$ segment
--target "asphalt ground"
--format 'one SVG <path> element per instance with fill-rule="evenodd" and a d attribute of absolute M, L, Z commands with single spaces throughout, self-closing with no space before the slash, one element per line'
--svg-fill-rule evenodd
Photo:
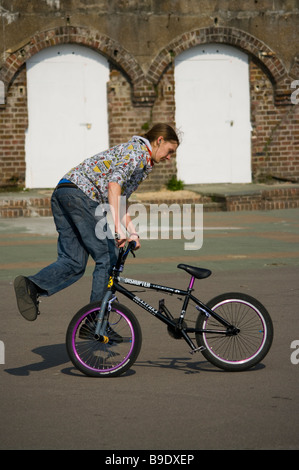
<path fill-rule="evenodd" d="M 125 276 L 185 289 L 189 277 L 175 266 L 181 262 L 211 269 L 213 273 L 210 278 L 195 283 L 195 295 L 205 301 L 223 292 L 238 291 L 247 293 L 257 298 L 266 306 L 273 320 L 275 335 L 271 350 L 261 364 L 250 371 L 239 373 L 224 372 L 207 363 L 199 353 L 191 356 L 185 341 L 171 339 L 164 325 L 148 313 L 121 297 L 120 301 L 132 308 L 141 324 L 143 335 L 142 349 L 136 362 L 128 372 L 119 378 L 98 379 L 86 377 L 72 366 L 65 349 L 65 332 L 73 314 L 89 301 L 92 267 L 90 262 L 84 277 L 74 285 L 54 296 L 41 300 L 41 314 L 35 322 L 27 322 L 18 313 L 12 285 L 16 275 L 34 273 L 56 259 L 56 234 L 52 218 L 0 219 L 0 291 L 1 295 L 0 334 L 0 450 L 90 449 L 101 450 L 100 458 L 105 459 L 124 451 L 124 455 L 133 455 L 139 450 L 150 450 L 154 455 L 165 449 L 171 454 L 195 454 L 195 463 L 200 464 L 198 450 L 297 450 L 299 446 L 299 398 L 298 394 L 299 362 L 298 296 L 299 290 L 299 210 L 289 210 L 257 212 L 221 212 L 203 214 L 203 246 L 196 250 L 186 250 L 184 238 L 142 240 L 142 248 L 127 261 Z M 156 307 L 161 294 L 136 288 L 139 297 Z M 167 305 L 174 314 L 180 312 L 181 302 L 174 296 L 164 296 Z M 190 320 L 197 316 L 191 311 Z"/>

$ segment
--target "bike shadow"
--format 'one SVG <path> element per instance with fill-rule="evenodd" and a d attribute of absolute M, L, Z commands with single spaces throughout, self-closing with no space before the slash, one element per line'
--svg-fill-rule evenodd
<path fill-rule="evenodd" d="M 33 349 L 32 352 L 38 355 L 41 359 L 33 363 L 14 368 L 4 369 L 5 372 L 11 374 L 11 375 L 22 376 L 30 375 L 30 372 L 36 372 L 46 370 L 52 368 L 58 367 L 70 361 L 67 353 L 65 344 L 55 344 L 43 346 Z"/>
<path fill-rule="evenodd" d="M 230 373 L 217 367 L 205 360 L 200 361 L 196 361 L 192 358 L 184 357 L 179 357 L 175 358 L 171 357 L 162 357 L 154 361 L 149 360 L 147 361 L 136 361 L 134 366 L 146 367 L 167 369 L 171 369 L 179 371 L 185 374 L 198 374 L 202 372 L 217 373 Z M 261 363 L 255 366 L 246 372 L 250 372 L 259 370 L 264 369 L 265 365 Z"/>
<path fill-rule="evenodd" d="M 60 368 L 60 372 L 66 375 L 73 376 L 82 377 L 87 379 L 88 377 L 80 372 L 72 365 L 67 352 L 65 343 L 42 346 L 34 349 L 31 351 L 41 357 L 40 360 L 33 363 L 14 368 L 4 369 L 6 373 L 16 376 L 28 376 L 33 372 L 38 372 L 53 368 Z M 156 360 L 137 360 L 133 367 L 119 377 L 124 377 L 134 375 L 137 367 L 171 369 L 176 370 L 186 374 L 197 374 L 202 372 L 229 373 L 214 366 L 205 360 L 197 361 L 190 357 L 162 357 Z M 266 367 L 261 363 L 249 370 L 250 372 L 260 370 Z M 70 367 L 60 367 L 66 364 L 70 364 Z"/>
<path fill-rule="evenodd" d="M 66 375 L 88 379 L 89 378 L 78 370 L 72 365 L 67 352 L 65 342 L 60 344 L 55 344 L 43 346 L 34 349 L 31 351 L 41 357 L 39 360 L 33 363 L 14 368 L 4 369 L 4 372 L 16 376 L 28 376 L 34 372 L 38 372 L 53 368 L 61 369 L 57 371 Z M 130 375 L 135 374 L 136 371 L 130 370 L 123 374 L 124 377 Z M 70 367 L 61 367 L 66 364 L 70 364 Z"/>

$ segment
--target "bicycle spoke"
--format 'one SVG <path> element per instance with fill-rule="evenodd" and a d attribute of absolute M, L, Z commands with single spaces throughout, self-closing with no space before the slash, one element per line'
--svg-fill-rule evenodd
<path fill-rule="evenodd" d="M 211 301 L 209 307 L 218 315 L 234 326 L 233 330 L 228 329 L 226 334 L 219 334 L 219 322 L 211 315 L 208 317 L 198 316 L 197 327 L 203 330 L 202 334 L 196 336 L 198 345 L 206 348 L 203 354 L 206 358 L 216 365 L 228 370 L 241 370 L 253 365 L 260 361 L 266 354 L 271 346 L 273 335 L 272 323 L 269 315 L 265 308 L 257 301 L 251 297 L 245 294 L 224 294 Z"/>
<path fill-rule="evenodd" d="M 133 312 L 126 307 L 115 301 L 115 297 L 110 297 L 113 293 L 108 289 L 100 308 L 99 302 L 94 302 L 83 307 L 75 314 L 68 327 L 66 337 L 66 345 L 69 356 L 75 367 L 88 376 L 99 377 L 114 377 L 122 374 L 132 366 L 139 354 L 142 342 L 142 332 L 138 321 Z M 113 270 L 113 276 L 122 271 L 126 258 L 130 252 L 134 250 L 136 243 L 132 241 L 128 244 L 126 248 L 120 248 L 118 258 Z M 102 315 L 98 315 L 101 308 L 103 308 Z"/>
<path fill-rule="evenodd" d="M 133 332 L 130 328 L 130 324 L 123 318 L 120 312 L 112 310 L 109 315 L 107 332 L 105 334 L 108 338 L 108 343 L 101 342 L 94 337 L 96 322 L 95 323 L 96 311 L 84 317 L 78 326 L 75 337 L 75 348 L 78 359 L 84 363 L 86 367 L 96 370 L 102 371 L 111 370 L 118 366 L 130 353 L 133 341 Z M 84 336 L 80 337 L 82 334 L 82 327 L 84 327 Z"/>
<path fill-rule="evenodd" d="M 220 337 L 216 335 L 210 336 L 208 340 L 211 349 L 219 356 L 232 361 L 245 359 L 254 354 L 261 345 L 263 340 L 263 334 L 264 328 L 262 322 L 256 314 L 251 312 L 251 308 L 243 303 L 235 302 L 233 303 L 226 304 L 217 310 L 217 313 L 230 322 L 241 331 L 237 336 L 224 336 Z M 218 326 L 213 318 L 210 322 L 206 321 L 206 327 L 210 329 L 214 327 L 218 329 Z"/>

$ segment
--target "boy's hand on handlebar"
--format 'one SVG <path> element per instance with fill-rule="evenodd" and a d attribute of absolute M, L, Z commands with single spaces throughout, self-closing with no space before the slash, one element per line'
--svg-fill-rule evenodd
<path fill-rule="evenodd" d="M 115 232 L 115 242 L 118 248 L 123 248 L 126 242 L 126 236 L 122 233 L 124 232 L 119 231 L 117 232 Z"/>
<path fill-rule="evenodd" d="M 136 250 L 140 248 L 141 246 L 138 234 L 134 233 L 132 234 L 128 237 L 128 242 L 134 241 L 135 242 L 135 246 L 134 250 Z"/>
<path fill-rule="evenodd" d="M 123 233 L 117 233 L 116 235 L 115 241 L 117 245 L 118 248 L 124 248 L 126 242 L 131 242 L 132 240 L 135 244 L 134 250 L 140 249 L 141 245 L 139 240 L 139 236 L 135 233 L 131 234 L 127 239 Z"/>
<path fill-rule="evenodd" d="M 122 248 L 124 247 L 126 243 L 126 239 L 125 238 L 123 239 L 116 239 L 115 241 L 118 248 Z"/>

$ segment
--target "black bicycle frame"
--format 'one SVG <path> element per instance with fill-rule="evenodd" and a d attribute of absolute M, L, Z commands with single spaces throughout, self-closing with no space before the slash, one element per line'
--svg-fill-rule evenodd
<path fill-rule="evenodd" d="M 191 353 L 203 349 L 195 346 L 188 333 L 208 333 L 226 335 L 235 330 L 234 326 L 229 323 L 215 312 L 208 307 L 198 299 L 192 295 L 193 287 L 196 278 L 192 275 L 187 290 L 183 290 L 175 288 L 133 279 L 120 277 L 120 273 L 122 273 L 127 256 L 130 252 L 135 256 L 134 252 L 135 242 L 130 242 L 126 249 L 122 248 L 120 250 L 117 262 L 112 271 L 112 285 L 108 290 L 102 305 L 102 311 L 99 317 L 99 323 L 96 329 L 96 335 L 99 336 L 104 329 L 102 326 L 103 317 L 108 303 L 110 303 L 117 291 L 153 315 L 168 326 L 177 334 L 185 340 L 191 348 Z M 120 282 L 123 283 L 154 290 L 183 296 L 184 300 L 179 319 L 174 319 L 169 311 L 164 304 L 164 301 L 160 301 L 158 310 L 119 284 Z M 197 309 L 207 316 L 211 316 L 226 328 L 226 330 L 215 330 L 190 328 L 183 326 L 183 321 L 185 317 L 187 308 L 190 300 L 194 301 Z"/>
<path fill-rule="evenodd" d="M 190 282 L 187 290 L 183 290 L 171 287 L 151 283 L 144 281 L 136 280 L 119 276 L 115 276 L 113 280 L 113 284 L 111 288 L 112 295 L 118 292 L 122 294 L 129 299 L 170 327 L 171 327 L 182 336 L 194 352 L 199 349 L 195 345 L 187 333 L 209 333 L 226 335 L 228 331 L 235 328 L 215 312 L 209 308 L 198 299 L 192 295 L 193 288 L 195 277 L 191 276 Z M 158 310 L 143 300 L 132 292 L 128 290 L 118 283 L 123 283 L 154 290 L 166 292 L 168 294 L 174 294 L 185 297 L 179 319 L 175 320 L 164 304 L 163 300 L 159 302 L 159 310 Z M 212 330 L 183 327 L 183 321 L 185 317 L 187 308 L 190 300 L 194 301 L 197 309 L 207 316 L 211 316 L 219 321 L 219 323 L 226 327 L 226 330 Z"/>

